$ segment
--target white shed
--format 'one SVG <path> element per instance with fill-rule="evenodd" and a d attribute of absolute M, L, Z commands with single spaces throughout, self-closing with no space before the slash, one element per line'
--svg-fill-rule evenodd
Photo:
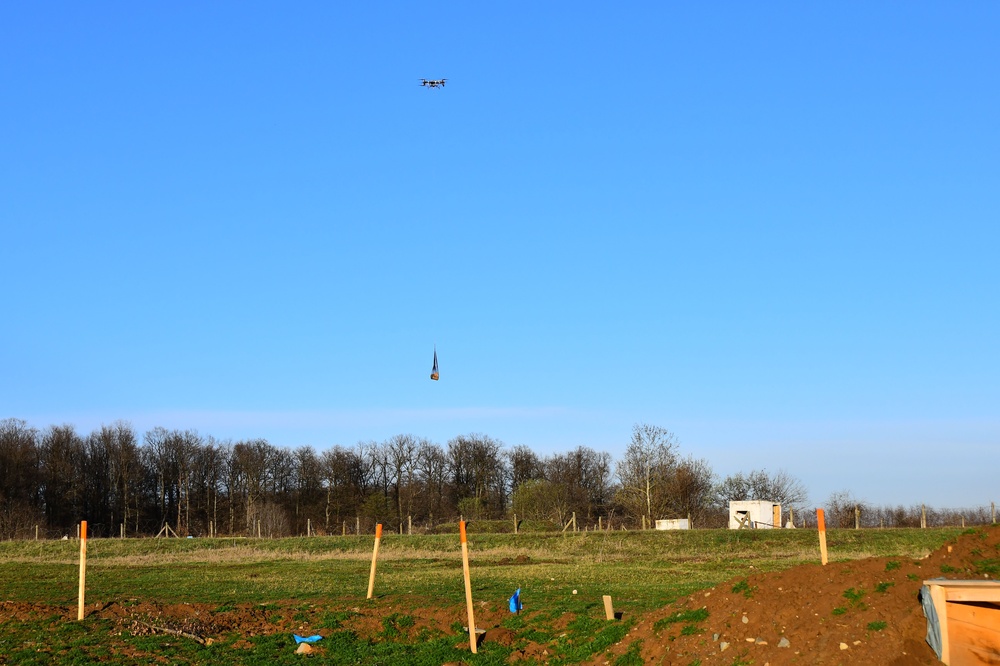
<path fill-rule="evenodd" d="M 753 500 L 749 501 L 730 501 L 729 506 L 729 529 L 751 528 L 768 529 L 781 528 L 781 505 L 771 501 L 761 500 Z"/>

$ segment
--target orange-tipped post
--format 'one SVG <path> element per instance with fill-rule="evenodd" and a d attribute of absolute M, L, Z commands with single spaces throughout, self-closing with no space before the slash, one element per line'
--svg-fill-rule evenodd
<path fill-rule="evenodd" d="M 81 521 L 80 530 L 80 553 L 79 576 L 78 611 L 78 621 L 83 620 L 84 616 L 85 598 L 86 555 L 87 551 L 86 542 L 87 544 L 87 521 Z"/>
<path fill-rule="evenodd" d="M 478 636 L 476 630 L 471 585 L 467 540 L 466 524 L 464 520 L 459 522 L 463 566 L 463 570 L 469 628 L 470 646 L 472 653 L 477 653 L 477 646 Z"/>
<path fill-rule="evenodd" d="M 826 539 L 826 531 L 824 510 L 820 507 L 817 511 L 817 518 L 819 538 L 821 558 L 822 565 L 826 565 L 828 563 L 828 559 Z"/>
<path fill-rule="evenodd" d="M 377 558 L 382 531 L 382 524 L 377 524 L 376 527 L 375 537 L 369 582 L 367 594 L 367 599 L 371 599 L 373 596 L 373 591 L 375 579 Z"/>

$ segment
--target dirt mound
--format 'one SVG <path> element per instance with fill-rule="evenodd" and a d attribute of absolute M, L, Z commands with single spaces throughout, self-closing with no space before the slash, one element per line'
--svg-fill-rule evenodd
<path fill-rule="evenodd" d="M 922 560 L 875 558 L 822 565 L 805 565 L 777 573 L 759 574 L 752 572 L 698 593 L 641 618 L 625 639 L 592 662 L 598 665 L 613 662 L 617 655 L 633 652 L 645 663 L 679 664 L 811 664 L 815 665 L 852 664 L 908 666 L 940 664 L 925 640 L 926 624 L 918 596 L 923 581 L 930 578 L 969 579 L 995 578 L 1000 568 L 1000 527 L 970 531 Z"/>

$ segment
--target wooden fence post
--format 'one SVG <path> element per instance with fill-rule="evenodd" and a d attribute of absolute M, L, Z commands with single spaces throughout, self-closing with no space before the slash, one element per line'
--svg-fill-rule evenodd
<path fill-rule="evenodd" d="M 367 599 L 371 599 L 373 595 L 373 590 L 376 571 L 377 557 L 382 531 L 382 524 L 380 523 L 376 525 L 374 546 L 367 595 Z"/>
<path fill-rule="evenodd" d="M 613 603 L 611 595 L 603 595 L 603 601 L 606 618 L 606 620 L 614 620 L 615 616 L 613 608 Z"/>
<path fill-rule="evenodd" d="M 87 541 L 87 521 L 82 521 L 80 525 L 80 552 L 79 575 L 78 612 L 77 621 L 83 620 L 84 616 L 85 596 L 85 587 L 86 565 L 87 549 L 86 545 Z"/>
<path fill-rule="evenodd" d="M 821 509 L 817 509 L 817 518 L 821 557 L 821 562 L 824 566 L 828 563 L 828 559 L 826 539 L 826 531 L 824 510 L 820 508 Z"/>
<path fill-rule="evenodd" d="M 464 520 L 459 522 L 460 532 L 460 537 L 463 565 L 463 572 L 467 607 L 468 625 L 471 653 L 477 653 L 478 634 L 476 630 L 472 593 L 468 553 L 466 526 Z"/>

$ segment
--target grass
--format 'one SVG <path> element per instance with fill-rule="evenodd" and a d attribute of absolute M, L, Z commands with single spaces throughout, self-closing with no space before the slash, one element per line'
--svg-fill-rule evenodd
<path fill-rule="evenodd" d="M 733 593 L 742 593 L 747 599 L 752 598 L 755 589 L 749 585 L 748 580 L 744 578 L 730 588 Z"/>
<path fill-rule="evenodd" d="M 695 610 L 681 611 L 657 620 L 653 626 L 654 631 L 660 631 L 672 624 L 677 623 L 687 623 L 690 627 L 695 623 L 703 621 L 708 618 L 710 612 L 705 608 L 701 608 Z"/>
<path fill-rule="evenodd" d="M 636 617 L 696 591 L 730 580 L 735 591 L 751 596 L 754 591 L 743 576 L 749 566 L 762 573 L 820 560 L 814 530 L 717 530 L 575 533 L 543 532 L 502 533 L 500 524 L 478 532 L 470 525 L 469 545 L 474 599 L 504 610 L 513 589 L 522 588 L 523 612 L 500 621 L 516 638 L 512 646 L 486 641 L 476 656 L 459 647 L 465 639 L 460 625 L 431 632 L 414 627 L 421 615 L 413 600 L 431 600 L 434 607 L 465 606 L 457 535 L 382 535 L 374 601 L 365 601 L 373 538 L 362 536 L 267 539 L 93 539 L 88 542 L 87 597 L 91 609 L 94 603 L 201 603 L 222 615 L 252 602 L 268 620 L 285 610 L 298 622 L 311 622 L 310 634 L 322 630 L 324 663 L 502 664 L 519 648 L 531 642 L 546 646 L 546 663 L 577 663 L 591 659 L 624 638 Z M 255 636 L 224 636 L 212 647 L 166 635 L 130 635 L 103 619 L 65 622 L 58 610 L 0 624 L 0 653 L 16 664 L 132 663 L 162 659 L 172 663 L 269 664 L 300 663 L 290 633 Z M 76 608 L 79 544 L 74 541 L 0 542 L 0 600 Z M 961 533 L 960 528 L 881 530 L 827 530 L 828 549 L 834 562 L 867 557 L 919 558 Z M 360 609 L 388 609 L 370 636 L 360 636 L 346 628 Z M 601 596 L 610 593 L 624 620 L 611 623 L 604 621 Z M 699 617 L 683 617 L 681 631 L 698 632 Z M 617 663 L 639 663 L 639 648 L 631 647 Z M 983 557 L 983 569 L 996 568 L 996 559 Z"/>

